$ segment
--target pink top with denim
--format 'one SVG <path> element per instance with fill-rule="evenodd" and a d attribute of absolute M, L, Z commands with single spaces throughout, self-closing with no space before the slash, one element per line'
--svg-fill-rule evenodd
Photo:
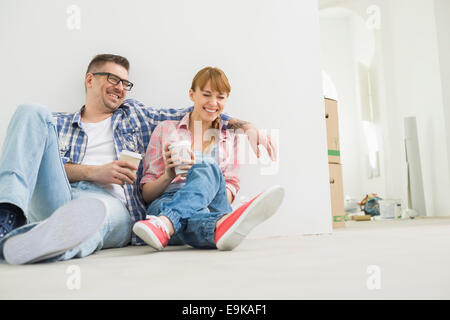
<path fill-rule="evenodd" d="M 147 182 L 154 181 L 164 174 L 165 170 L 165 163 L 163 155 L 164 147 L 168 144 L 183 140 L 188 140 L 193 142 L 193 138 L 189 128 L 190 112 L 179 121 L 169 120 L 159 123 L 153 132 L 143 160 L 143 176 L 140 182 L 142 187 Z M 221 120 L 220 122 L 219 129 L 216 133 L 217 154 L 215 155 L 215 159 L 225 178 L 226 186 L 231 192 L 234 200 L 236 195 L 239 190 L 239 184 L 240 180 L 237 176 L 238 168 L 238 135 L 236 135 L 226 128 Z M 171 183 L 185 183 L 185 177 L 177 176 Z"/>

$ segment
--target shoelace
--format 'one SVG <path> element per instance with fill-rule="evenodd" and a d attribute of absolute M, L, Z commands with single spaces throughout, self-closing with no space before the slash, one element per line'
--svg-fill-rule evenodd
<path fill-rule="evenodd" d="M 7 234 L 13 230 L 13 223 L 15 222 L 14 215 L 10 214 L 8 218 L 6 218 L 4 222 L 0 224 L 0 238 L 2 238 L 7 235 Z"/>
<path fill-rule="evenodd" d="M 0 238 L 2 238 L 7 235 L 10 231 L 10 230 L 5 228 L 2 226 L 0 226 Z"/>
<path fill-rule="evenodd" d="M 149 221 L 149 222 L 153 224 L 157 227 L 158 227 L 165 232 L 167 237 L 170 238 L 169 235 L 169 231 L 167 227 L 164 223 L 159 217 L 155 216 L 148 216 L 146 217 Z"/>

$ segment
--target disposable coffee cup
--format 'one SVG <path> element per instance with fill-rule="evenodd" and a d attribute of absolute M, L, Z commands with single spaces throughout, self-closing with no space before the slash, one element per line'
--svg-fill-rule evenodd
<path fill-rule="evenodd" d="M 187 140 L 183 140 L 174 143 L 169 146 L 169 150 L 172 151 L 171 157 L 174 163 L 178 165 L 179 166 L 175 167 L 175 171 L 176 175 L 183 174 L 188 172 L 188 170 L 186 170 L 180 169 L 180 166 L 183 166 L 183 162 L 186 162 L 191 160 L 191 156 L 190 152 L 191 148 L 191 142 Z"/>
<path fill-rule="evenodd" d="M 138 153 L 132 152 L 127 150 L 123 150 L 120 154 L 119 159 L 120 160 L 128 161 L 133 163 L 136 167 L 139 167 L 139 164 L 142 159 L 142 155 Z M 136 170 L 129 169 L 135 174 L 136 174 Z"/>

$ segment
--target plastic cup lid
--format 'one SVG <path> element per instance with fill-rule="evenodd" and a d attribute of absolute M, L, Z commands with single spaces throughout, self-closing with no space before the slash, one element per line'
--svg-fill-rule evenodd
<path fill-rule="evenodd" d="M 179 141 L 172 143 L 170 147 L 168 148 L 171 149 L 178 146 L 189 146 L 189 147 L 191 146 L 191 142 L 187 140 L 183 140 Z"/>

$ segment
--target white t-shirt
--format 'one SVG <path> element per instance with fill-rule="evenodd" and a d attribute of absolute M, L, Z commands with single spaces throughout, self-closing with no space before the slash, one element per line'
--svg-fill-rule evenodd
<path fill-rule="evenodd" d="M 84 158 L 81 164 L 86 165 L 103 165 L 112 162 L 116 160 L 113 131 L 112 129 L 111 116 L 109 118 L 103 121 L 95 123 L 82 123 L 83 128 L 88 137 L 86 150 Z M 95 183 L 99 186 L 112 195 L 120 200 L 125 204 L 126 204 L 125 192 L 122 186 L 115 184 L 103 184 Z"/>

